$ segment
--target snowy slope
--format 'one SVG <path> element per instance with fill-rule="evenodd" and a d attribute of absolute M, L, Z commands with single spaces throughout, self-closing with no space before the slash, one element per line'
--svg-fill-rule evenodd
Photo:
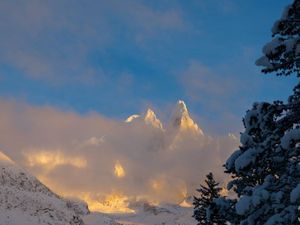
<path fill-rule="evenodd" d="M 192 208 L 185 208 L 178 206 L 173 205 L 156 207 L 148 205 L 142 210 L 129 214 L 105 215 L 101 213 L 92 213 L 88 215 L 83 217 L 84 222 L 88 225 L 100 225 L 104 224 L 111 225 L 197 225 L 196 221 L 192 217 L 192 212 L 193 214 Z M 107 217 L 110 216 L 111 218 Z"/>
<path fill-rule="evenodd" d="M 109 215 L 102 214 L 104 213 L 93 212 L 87 215 L 83 216 L 83 219 L 86 224 L 87 225 L 123 225 L 123 224 L 116 222 L 112 217 L 111 219 Z"/>
<path fill-rule="evenodd" d="M 35 178 L 19 167 L 1 152 L 0 155 L 0 225 L 31 225 L 40 224 L 71 225 L 84 225 L 84 223 L 72 207 L 72 204 L 67 204 L 67 202 L 52 192 L 45 186 Z"/>
<path fill-rule="evenodd" d="M 147 203 L 142 204 L 142 205 L 135 209 L 136 213 L 135 214 L 119 215 L 114 216 L 114 219 L 123 225 L 197 225 L 196 221 L 192 217 L 193 212 L 193 208 L 186 208 L 175 205 L 168 204 L 160 206 L 154 206 Z"/>
<path fill-rule="evenodd" d="M 95 225 L 92 223 L 85 223 L 82 218 L 89 222 L 89 211 L 86 204 L 80 201 L 70 200 L 64 199 L 54 193 L 34 177 L 18 166 L 0 151 L 0 224 L 3 225 Z M 114 221 L 102 215 L 98 217 L 98 225 L 115 225 Z"/>
<path fill-rule="evenodd" d="M 137 205 L 133 208 L 136 213 L 128 214 L 111 215 L 94 212 L 90 213 L 86 204 L 78 200 L 65 199 L 55 194 L 39 181 L 17 165 L 0 151 L 0 224 L 3 225 L 192 225 L 196 224 L 192 216 L 192 208 L 186 208 L 174 205 L 154 206 L 145 203 Z"/>

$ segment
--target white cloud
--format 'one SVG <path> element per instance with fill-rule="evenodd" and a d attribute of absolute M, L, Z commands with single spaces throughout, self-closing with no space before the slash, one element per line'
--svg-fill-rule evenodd
<path fill-rule="evenodd" d="M 45 81 L 56 84 L 74 82 L 78 82 L 90 84 L 100 83 L 104 83 L 109 73 L 91 63 L 91 55 L 95 54 L 95 50 L 99 54 L 106 54 L 106 49 L 112 49 L 120 47 L 116 44 L 125 40 L 120 40 L 120 28 L 122 31 L 122 36 L 134 41 L 131 43 L 136 45 L 135 40 L 142 38 L 145 40 L 150 37 L 159 35 L 161 31 L 168 30 L 177 30 L 182 28 L 184 23 L 179 10 L 173 9 L 157 10 L 143 2 L 139 1 L 95 1 L 87 3 L 79 3 L 75 4 L 71 1 L 52 1 L 48 2 L 42 1 L 31 0 L 29 1 L 12 1 L 0 2 L 0 12 L 1 16 L 0 27 L 2 34 L 0 37 L 0 62 L 12 67 L 31 79 L 36 79 Z"/>
<path fill-rule="evenodd" d="M 238 142 L 232 135 L 221 137 L 204 134 L 197 138 L 186 136 L 177 141 L 175 150 L 170 149 L 170 143 L 162 136 L 169 131 L 164 132 L 153 127 L 136 123 L 136 125 L 106 118 L 96 113 L 81 115 L 49 107 L 37 107 L 22 103 L 0 100 L 0 133 L 1 131 L 0 142 L 5 153 L 36 175 L 54 190 L 60 193 L 80 196 L 91 203 L 94 209 L 101 208 L 96 202 L 105 199 L 114 199 L 118 201 L 122 199 L 145 199 L 155 202 L 180 202 L 183 197 L 193 193 L 208 172 L 213 170 L 220 181 L 224 178 L 222 165 L 230 152 L 236 148 Z M 115 196 L 122 196 L 117 200 Z"/>
<path fill-rule="evenodd" d="M 209 129 L 214 131 L 214 132 L 227 130 L 227 132 L 233 132 L 227 128 L 231 128 L 235 133 L 242 129 L 242 123 L 239 123 L 242 114 L 246 111 L 249 100 L 245 98 L 245 96 L 249 97 L 257 87 L 253 83 L 249 77 L 240 76 L 236 76 L 236 71 L 229 69 L 227 65 L 217 64 L 208 66 L 197 60 L 191 60 L 183 70 L 177 73 L 178 82 L 182 88 L 186 96 L 191 102 L 195 106 L 202 109 L 202 115 L 204 126 Z"/>
<path fill-rule="evenodd" d="M 210 100 L 213 99 L 221 101 L 225 98 L 230 96 L 238 92 L 238 85 L 237 85 L 239 81 L 234 80 L 234 78 L 223 75 L 216 72 L 214 70 L 198 61 L 191 61 L 186 69 L 180 74 L 179 78 L 180 82 L 183 86 L 186 91 L 187 95 L 196 101 L 203 101 L 206 99 Z"/>

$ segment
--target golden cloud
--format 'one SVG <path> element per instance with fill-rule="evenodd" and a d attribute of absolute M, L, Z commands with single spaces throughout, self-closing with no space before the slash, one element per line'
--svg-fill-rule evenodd
<path fill-rule="evenodd" d="M 117 160 L 115 164 L 114 171 L 115 176 L 119 178 L 123 178 L 126 174 L 124 169 L 123 167 L 118 160 Z"/>
<path fill-rule="evenodd" d="M 157 129 L 150 126 L 141 126 L 110 119 L 96 113 L 81 115 L 71 112 L 67 112 L 51 107 L 38 107 L 16 102 L 4 101 L 0 99 L 0 141 L 4 153 L 43 181 L 49 188 L 62 195 L 73 195 L 87 201 L 91 209 L 105 212 L 128 211 L 128 201 L 139 198 L 152 202 L 159 202 L 178 203 L 188 196 L 192 195 L 207 173 L 211 171 L 215 173 L 216 177 L 221 182 L 224 178 L 222 164 L 229 154 L 236 148 L 238 141 L 231 136 L 210 136 L 205 133 L 197 138 L 186 138 L 187 134 L 178 140 L 176 134 L 169 139 L 165 136 L 167 132 L 157 132 Z M 177 147 L 170 151 L 172 144 Z"/>
<path fill-rule="evenodd" d="M 58 166 L 66 165 L 70 165 L 74 167 L 81 168 L 85 168 L 87 165 L 87 161 L 85 158 L 77 156 L 68 156 L 63 153 L 59 150 L 42 150 L 30 149 L 25 155 L 25 157 L 29 167 L 33 167 L 40 166 L 48 170 L 51 170 Z"/>

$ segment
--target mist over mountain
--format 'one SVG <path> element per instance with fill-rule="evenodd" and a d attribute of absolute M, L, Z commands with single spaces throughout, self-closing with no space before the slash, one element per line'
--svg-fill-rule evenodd
<path fill-rule="evenodd" d="M 200 134 L 203 135 L 203 131 L 199 128 L 196 122 L 194 122 L 190 115 L 186 105 L 184 101 L 180 100 L 179 100 L 171 113 L 170 121 L 164 126 L 163 125 L 161 121 L 157 118 L 157 116 L 154 111 L 150 108 L 148 108 L 145 114 L 141 116 L 142 115 L 135 114 L 128 117 L 125 121 L 127 123 L 143 123 L 152 127 L 161 129 L 161 130 L 165 131 L 165 127 L 167 127 L 167 131 L 172 132 L 174 131 L 172 130 L 183 132 L 188 132 L 196 134 Z"/>
<path fill-rule="evenodd" d="M 7 225 L 28 225 L 39 224 L 44 225 L 48 224 L 67 225 L 86 225 L 80 217 L 90 213 L 87 207 L 86 203 L 77 202 L 64 199 L 60 197 L 49 189 L 34 177 L 14 163 L 14 162 L 1 152 L 0 153 L 0 202 L 0 224 Z"/>
<path fill-rule="evenodd" d="M 202 179 L 212 167 L 217 179 L 222 183 L 227 180 L 223 173 L 222 163 L 237 146 L 239 142 L 233 134 L 222 136 L 208 134 L 195 122 L 183 101 L 178 101 L 171 112 L 168 120 L 162 122 L 153 110 L 146 110 L 145 114 L 132 116 L 126 122 L 108 118 L 95 113 L 83 115 L 62 111 L 52 107 L 39 107 L 1 100 L 0 123 L 0 130 L 2 134 L 0 138 L 4 152 L 29 171 L 58 194 L 67 197 L 75 196 L 87 202 L 91 210 L 103 212 L 120 212 L 124 213 L 133 211 L 128 206 L 134 202 L 148 202 L 155 205 L 160 204 L 180 204 L 185 199 L 192 195 Z"/>
<path fill-rule="evenodd" d="M 148 108 L 144 116 L 142 117 L 139 115 L 134 114 L 126 119 L 125 122 L 130 123 L 134 123 L 141 122 L 146 124 L 147 125 L 152 126 L 159 129 L 164 130 L 161 122 L 157 117 L 155 113 L 152 109 Z"/>
<path fill-rule="evenodd" d="M 140 203 L 130 206 L 135 210 L 134 213 L 119 215 L 105 215 L 100 213 L 90 212 L 86 203 L 76 199 L 65 199 L 54 193 L 37 179 L 19 166 L 8 157 L 0 151 L 0 166 L 1 170 L 0 175 L 0 225 L 31 225 L 35 224 L 44 225 L 54 224 L 57 225 L 112 225 L 143 224 L 147 225 L 158 224 L 173 224 L 183 225 L 187 223 L 192 224 L 196 224 L 191 216 L 192 210 L 173 205 L 168 205 L 161 207 L 151 205 L 147 203 Z"/>

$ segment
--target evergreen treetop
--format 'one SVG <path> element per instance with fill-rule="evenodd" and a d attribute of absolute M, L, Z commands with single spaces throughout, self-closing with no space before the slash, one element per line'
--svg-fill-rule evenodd
<path fill-rule="evenodd" d="M 200 189 L 196 189 L 200 193 L 200 197 L 194 197 L 194 203 L 193 201 L 194 209 L 194 213 L 193 217 L 198 221 L 198 225 L 212 225 L 216 224 L 221 225 L 226 224 L 225 221 L 219 213 L 218 214 L 219 209 L 216 205 L 215 200 L 221 197 L 219 192 L 223 189 L 219 187 L 219 183 L 216 182 L 214 178 L 212 173 L 208 173 L 210 174 L 206 175 L 205 185 L 200 185 Z"/>
<path fill-rule="evenodd" d="M 265 45 L 263 48 L 263 56 L 256 61 L 256 64 L 263 67 L 262 72 L 265 73 L 269 73 L 274 72 L 278 75 L 289 75 L 295 72 L 298 77 L 300 76 L 300 10 L 300 0 L 294 0 L 294 2 L 286 7 L 280 19 L 274 23 L 272 30 L 272 34 L 273 40 Z"/>

